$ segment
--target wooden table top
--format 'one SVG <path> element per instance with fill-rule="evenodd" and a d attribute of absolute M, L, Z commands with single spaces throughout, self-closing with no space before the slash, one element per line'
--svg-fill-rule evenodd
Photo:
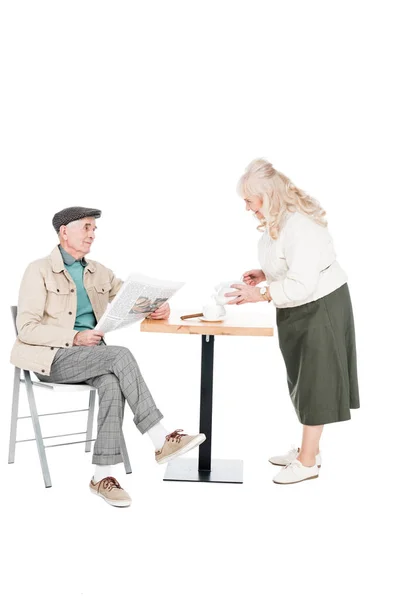
<path fill-rule="evenodd" d="M 197 318 L 181 320 L 180 316 L 192 314 L 196 311 L 181 309 L 173 309 L 168 320 L 160 320 L 144 319 L 141 324 L 140 330 L 144 332 L 172 333 L 185 334 L 214 335 L 249 336 L 274 336 L 274 329 L 270 322 L 269 317 L 264 314 L 257 313 L 235 314 L 233 312 L 225 316 L 223 321 L 219 322 L 204 322 Z"/>

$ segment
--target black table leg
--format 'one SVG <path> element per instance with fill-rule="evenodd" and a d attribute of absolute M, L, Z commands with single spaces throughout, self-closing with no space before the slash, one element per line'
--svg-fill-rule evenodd
<path fill-rule="evenodd" d="M 212 416 L 213 382 L 214 342 L 214 336 L 202 335 L 201 377 L 200 412 L 200 431 L 206 435 L 206 440 L 199 447 L 199 455 L 198 460 L 186 458 L 176 459 L 170 462 L 166 470 L 164 481 L 195 481 L 229 483 L 243 483 L 243 462 L 239 460 L 230 460 L 212 459 L 211 455 L 212 437 Z"/>
<path fill-rule="evenodd" d="M 200 411 L 200 427 L 199 431 L 206 435 L 206 441 L 200 445 L 199 450 L 198 471 L 211 471 L 211 454 L 212 432 L 212 411 L 213 389 L 213 373 L 214 351 L 214 336 L 202 336 L 201 376 Z"/>

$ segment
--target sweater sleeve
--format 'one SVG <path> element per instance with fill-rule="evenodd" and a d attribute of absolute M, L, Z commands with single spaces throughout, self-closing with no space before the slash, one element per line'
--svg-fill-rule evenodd
<path fill-rule="evenodd" d="M 306 217 L 299 220 L 291 220 L 287 225 L 284 232 L 283 249 L 288 268 L 285 279 L 270 283 L 269 290 L 274 304 L 278 306 L 293 302 L 297 302 L 307 299 L 317 288 L 320 273 L 321 253 L 326 243 L 324 228 Z"/>
<path fill-rule="evenodd" d="M 59 347 L 72 346 L 74 337 L 77 332 L 75 330 L 41 323 L 43 317 L 47 293 L 43 277 L 41 273 L 40 268 L 37 264 L 31 263 L 27 268 L 24 274 L 21 284 L 19 293 L 17 317 L 17 323 L 18 338 L 21 342 L 32 345 Z"/>

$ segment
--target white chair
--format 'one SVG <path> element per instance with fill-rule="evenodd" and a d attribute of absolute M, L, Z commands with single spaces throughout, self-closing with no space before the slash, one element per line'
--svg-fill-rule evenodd
<path fill-rule="evenodd" d="M 21 369 L 15 366 L 13 393 L 10 438 L 8 463 L 14 463 L 16 443 L 36 441 L 44 481 L 46 489 L 52 485 L 46 455 L 46 448 L 81 443 L 85 443 L 85 452 L 91 452 L 91 443 L 95 441 L 92 436 L 96 392 L 96 388 L 86 384 L 60 384 L 43 382 L 32 380 L 30 370 L 23 370 L 25 379 L 21 379 Z M 89 407 L 85 409 L 48 413 L 38 415 L 33 388 L 36 386 L 56 392 L 89 392 Z M 47 416 L 88 411 L 86 431 L 50 436 L 42 436 L 39 418 Z M 32 418 L 35 438 L 16 440 L 18 419 Z M 30 410 L 30 415 L 18 417 L 20 383 L 25 384 Z M 71 436 L 73 435 L 85 435 L 85 440 L 45 445 L 43 440 Z M 121 451 L 127 475 L 132 472 L 126 445 L 123 434 L 121 432 Z M 18 335 L 16 324 L 17 307 L 12 305 L 11 310 L 16 334 Z"/>

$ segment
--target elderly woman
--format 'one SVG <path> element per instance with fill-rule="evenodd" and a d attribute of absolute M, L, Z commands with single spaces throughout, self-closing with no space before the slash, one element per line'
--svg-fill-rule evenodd
<path fill-rule="evenodd" d="M 355 335 L 352 308 L 346 275 L 336 260 L 332 239 L 327 228 L 325 214 L 318 202 L 296 186 L 266 160 L 259 159 L 250 163 L 238 184 L 238 193 L 245 200 L 247 210 L 251 210 L 260 221 L 259 229 L 264 231 L 258 246 L 261 269 L 246 272 L 243 277 L 244 285 L 231 286 L 239 290 L 226 295 L 235 297 L 228 304 L 242 304 L 250 302 L 272 301 L 276 307 L 279 344 L 285 362 L 290 395 L 299 420 L 304 425 L 301 448 L 295 447 L 285 455 L 272 457 L 269 462 L 283 467 L 273 479 L 274 483 L 285 484 L 294 483 L 318 477 L 321 458 L 319 443 L 324 424 L 351 419 L 350 409 L 359 408 Z M 263 287 L 254 287 L 263 282 Z"/>

